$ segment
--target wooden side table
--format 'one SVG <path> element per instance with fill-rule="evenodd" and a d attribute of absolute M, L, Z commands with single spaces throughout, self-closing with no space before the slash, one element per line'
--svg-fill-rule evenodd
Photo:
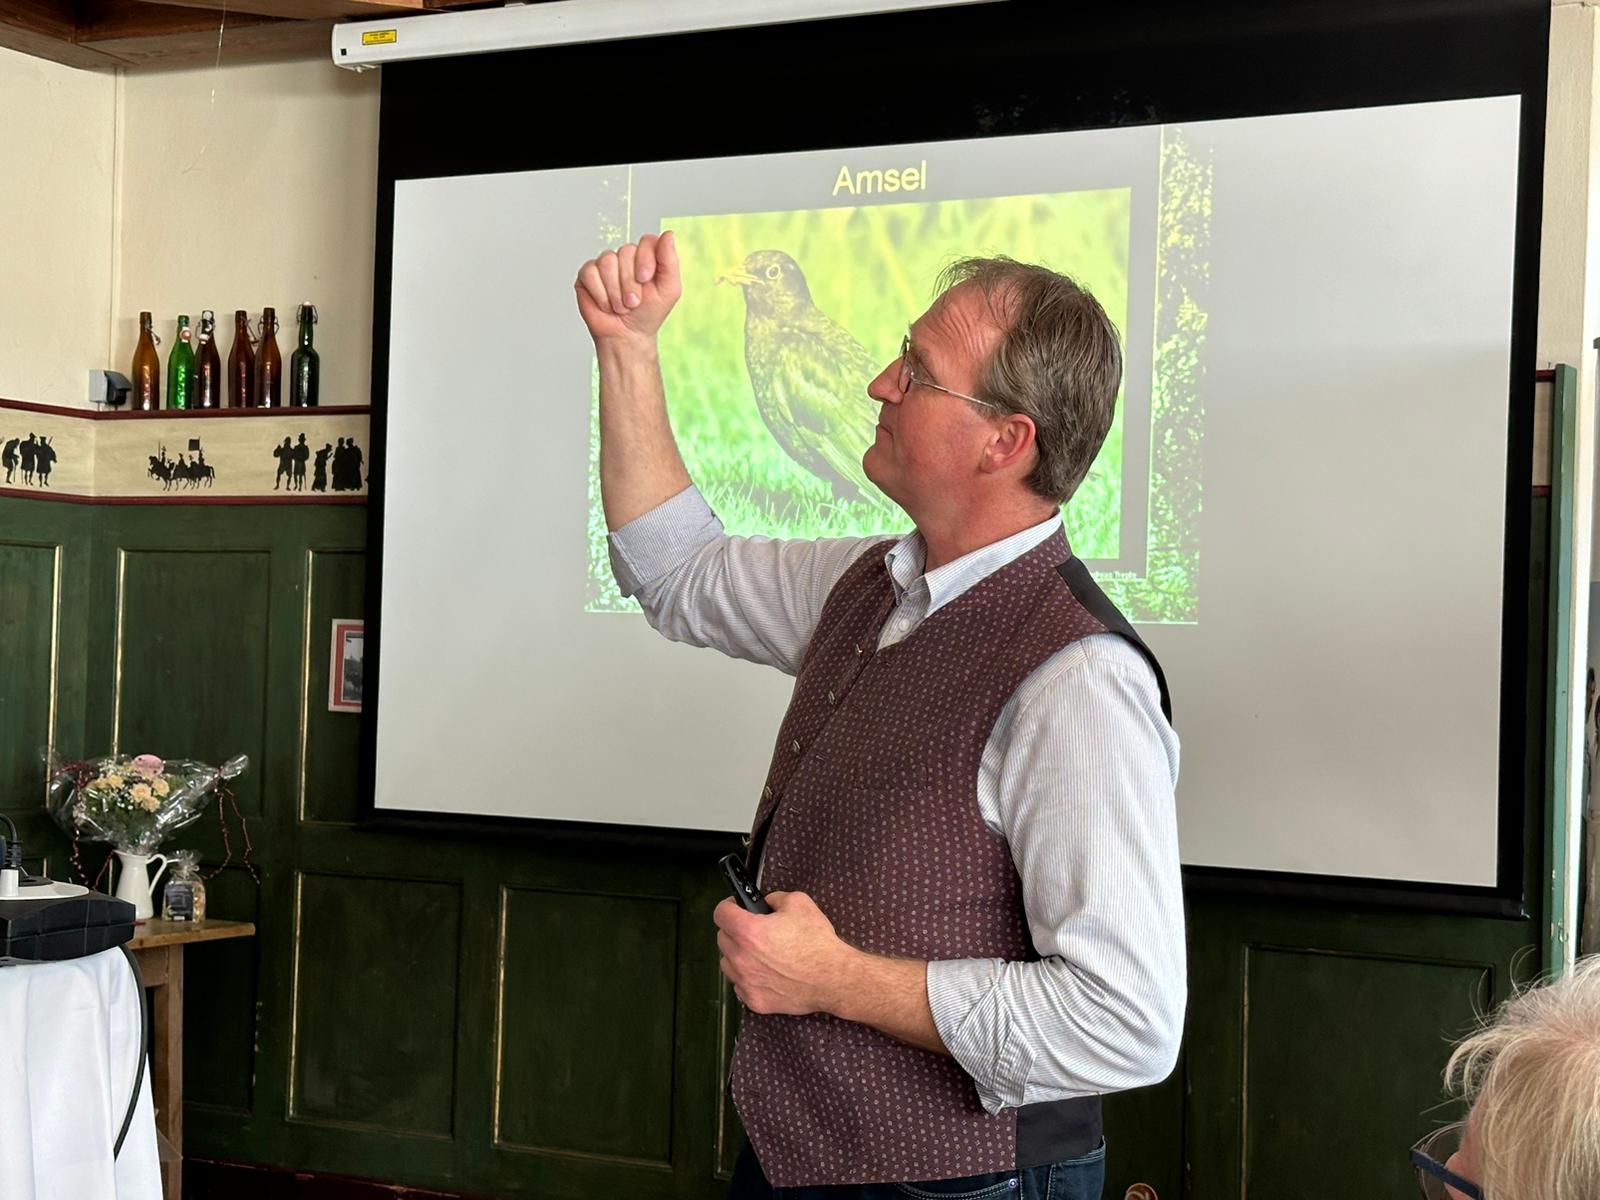
<path fill-rule="evenodd" d="M 151 989 L 154 1032 L 151 1049 L 151 1083 L 158 1131 L 167 1138 L 180 1157 L 162 1166 L 163 1189 L 166 1200 L 182 1200 L 183 946 L 190 943 L 251 936 L 256 932 L 252 923 L 215 920 L 173 922 L 154 918 L 138 926 L 127 947 L 134 953 L 147 988 Z"/>

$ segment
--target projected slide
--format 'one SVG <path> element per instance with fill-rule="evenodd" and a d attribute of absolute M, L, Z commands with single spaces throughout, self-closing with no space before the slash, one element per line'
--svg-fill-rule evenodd
<path fill-rule="evenodd" d="M 865 477 L 860 459 L 872 440 L 878 404 L 865 395 L 867 385 L 896 353 L 909 324 L 928 307 L 940 269 L 962 256 L 994 252 L 1061 270 L 1092 291 L 1123 336 L 1128 368 L 1112 428 L 1090 473 L 1063 511 L 1070 544 L 1131 619 L 1147 623 L 1193 622 L 1200 611 L 1201 406 L 1197 383 L 1203 344 L 1209 171 L 1180 132 L 1151 130 L 1097 180 L 1049 147 L 1052 137 L 863 149 L 844 154 L 724 159 L 702 177 L 701 194 L 672 212 L 661 191 L 683 192 L 672 163 L 620 167 L 597 176 L 597 246 L 609 246 L 670 227 L 678 234 L 685 292 L 661 334 L 662 367 L 673 425 L 689 472 L 732 533 L 787 538 L 872 535 L 903 530 L 906 517 Z M 598 411 L 591 421 L 588 611 L 636 612 L 612 580 L 598 486 Z M 794 196 L 825 195 L 823 205 L 768 211 L 725 211 L 730 188 L 763 192 L 785 182 Z M 1007 156 L 1009 190 L 1033 185 L 1038 191 L 948 198 L 951 182 L 985 176 L 977 156 Z"/>

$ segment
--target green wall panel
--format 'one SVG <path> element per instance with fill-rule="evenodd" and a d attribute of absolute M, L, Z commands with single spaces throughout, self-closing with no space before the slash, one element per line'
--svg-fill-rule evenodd
<path fill-rule="evenodd" d="M 62 757 L 76 758 L 104 750 L 105 742 L 86 741 L 84 715 L 90 657 L 85 645 L 93 595 L 90 579 L 93 551 L 89 509 L 79 505 L 37 502 L 0 497 L 0 806 L 17 822 L 24 845 L 24 864 L 31 870 L 45 869 L 57 877 L 71 876 L 67 839 L 47 816 L 43 803 L 47 768 L 42 753 L 51 737 L 52 669 L 54 674 L 54 747 Z"/>
<path fill-rule="evenodd" d="M 1172 1075 L 1161 1085 L 1107 1096 L 1103 1101 L 1103 1117 L 1107 1144 L 1105 1196 L 1120 1199 L 1134 1183 L 1142 1183 L 1154 1188 L 1159 1197 L 1180 1197 L 1184 1175 L 1184 1111 L 1187 1095 L 1185 1066 L 1181 1062 Z"/>
<path fill-rule="evenodd" d="M 715 1126 L 715 1161 L 718 1177 L 730 1179 L 741 1148 L 744 1135 L 729 1085 L 733 1051 L 739 1027 L 742 1010 L 730 984 L 718 970 L 718 1036 L 715 1077 L 718 1098 Z"/>
<path fill-rule="evenodd" d="M 0 707 L 27 694 L 26 717 L 0 708 L 0 789 L 12 787 L 38 729 L 39 682 L 48 663 L 43 561 L 62 547 L 56 736 L 64 753 L 96 753 L 111 745 L 115 704 L 123 703 L 121 745 L 220 758 L 244 750 L 253 761 L 239 788 L 261 886 L 240 867 L 245 833 L 232 816 L 226 842 L 213 811 L 178 837 L 215 869 L 231 846 L 235 864 L 211 881 L 211 912 L 257 923 L 256 938 L 187 951 L 186 1148 L 191 1155 L 362 1177 L 462 1194 L 549 1198 L 625 1195 L 656 1200 L 720 1198 L 742 1134 L 723 1084 L 738 1012 L 720 982 L 710 912 L 723 893 L 713 862 L 728 846 L 609 830 L 596 833 L 438 828 L 422 834 L 356 824 L 359 719 L 325 711 L 328 624 L 364 609 L 364 511 L 332 506 L 97 507 L 0 499 L 0 619 L 24 626 L 20 640 L 0 623 Z M 1413 1185 L 1395 1165 L 1430 1120 L 1446 1043 L 1482 988 L 1503 999 L 1519 955 L 1536 943 L 1541 914 L 1506 919 L 1192 893 L 1188 897 L 1191 987 L 1183 1063 L 1165 1085 L 1107 1099 L 1108 1200 L 1142 1180 L 1167 1200 L 1232 1200 L 1344 1194 L 1409 1199 Z M 1529 728 L 1542 729 L 1543 559 L 1536 560 L 1528 598 L 1535 663 L 1527 692 Z M 63 860 L 63 840 L 27 797 L 18 813 L 35 851 Z M 1537 809 L 1531 805 L 1526 879 L 1539 877 Z M 1528 795 L 1542 794 L 1542 762 L 1528 762 Z"/>
<path fill-rule="evenodd" d="M 257 1069 L 256 1050 L 261 943 L 253 937 L 195 944 L 185 949 L 184 1090 L 186 1105 L 202 1105 L 246 1117 L 252 1112 Z M 236 862 L 225 869 L 215 870 L 216 864 L 205 864 L 208 917 L 261 923 L 259 889 L 250 872 Z M 182 832 L 174 844 L 182 846 L 186 839 Z"/>
<path fill-rule="evenodd" d="M 504 905 L 504 972 L 501 987 L 500 1079 L 496 1144 L 500 1146 L 602 1156 L 634 1163 L 668 1163 L 671 1149 L 678 912 L 674 901 L 508 889 Z"/>
<path fill-rule="evenodd" d="M 0 540 L 0 809 L 38 808 L 42 801 L 45 770 L 43 756 L 51 740 L 59 592 L 57 582 L 61 552 L 59 545 L 21 544 Z"/>
<path fill-rule="evenodd" d="M 246 814 L 260 814 L 266 742 L 266 699 L 271 560 L 266 552 L 228 549 L 180 551 L 124 549 L 120 565 L 122 582 L 116 618 L 121 661 L 116 681 L 118 750 L 219 763 L 240 752 L 250 755 L 253 768 L 234 782 L 239 808 Z"/>
<path fill-rule="evenodd" d="M 366 560 L 363 552 L 313 550 L 309 557 L 309 618 L 306 658 L 307 695 L 305 699 L 304 792 L 301 814 L 306 821 L 353 822 L 357 816 L 361 714 L 329 711 L 330 640 L 333 620 L 363 617 Z"/>
<path fill-rule="evenodd" d="M 1449 1042 L 1470 1028 L 1474 1013 L 1486 1007 L 1492 991 L 1492 968 L 1485 964 L 1402 960 L 1254 946 L 1246 954 L 1244 1052 L 1245 1196 L 1262 1200 L 1326 1196 L 1333 1177 L 1340 1195 L 1409 1198 L 1417 1187 L 1406 1153 L 1417 1136 L 1460 1115 L 1455 1105 L 1443 1105 L 1441 1073 Z M 1363 1151 L 1330 1157 L 1330 1148 L 1353 1143 Z"/>
<path fill-rule="evenodd" d="M 300 878 L 298 961 L 295 978 L 291 1115 L 295 1119 L 369 1128 L 382 1132 L 449 1138 L 454 1133 L 455 1055 L 462 890 L 454 883 L 398 878 L 304 873 Z"/>

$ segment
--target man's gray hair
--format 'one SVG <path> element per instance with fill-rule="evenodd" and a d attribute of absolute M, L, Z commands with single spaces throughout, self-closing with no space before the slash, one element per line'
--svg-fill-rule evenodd
<path fill-rule="evenodd" d="M 1505 1003 L 1486 1025 L 1455 1047 L 1445 1072 L 1447 1082 L 1460 1088 L 1473 1105 L 1471 1120 L 1481 1160 L 1479 1184 L 1487 1200 L 1593 1200 L 1600 1195 L 1600 956 L 1590 956 L 1560 981 L 1528 989 Z"/>
<path fill-rule="evenodd" d="M 1118 332 L 1094 296 L 1070 278 L 1045 268 L 1000 256 L 966 258 L 950 264 L 940 275 L 936 291 L 941 294 L 966 282 L 979 287 L 1004 334 L 980 375 L 975 395 L 1007 411 L 1029 416 L 1036 428 L 1037 464 L 1025 482 L 1032 491 L 1059 504 L 1068 500 L 1084 479 L 1111 426 L 1123 365 Z"/>

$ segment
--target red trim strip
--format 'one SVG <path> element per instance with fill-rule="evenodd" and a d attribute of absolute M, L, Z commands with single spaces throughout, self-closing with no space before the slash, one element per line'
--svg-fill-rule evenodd
<path fill-rule="evenodd" d="M 13 400 L 0 397 L 0 410 L 20 410 L 90 420 L 144 420 L 154 418 L 167 419 L 250 418 L 255 417 L 274 418 L 295 417 L 303 419 L 307 416 L 320 414 L 349 415 L 369 414 L 371 405 L 300 407 L 194 409 L 179 410 L 162 409 L 152 413 L 131 411 L 121 412 L 91 410 Z"/>
<path fill-rule="evenodd" d="M 20 489 L 0 487 L 0 497 L 94 505 L 213 505 L 239 506 L 248 505 L 364 505 L 367 501 L 367 495 L 289 496 L 220 496 L 199 497 L 153 496 L 143 497 L 121 496 L 92 497 L 41 489 Z"/>

